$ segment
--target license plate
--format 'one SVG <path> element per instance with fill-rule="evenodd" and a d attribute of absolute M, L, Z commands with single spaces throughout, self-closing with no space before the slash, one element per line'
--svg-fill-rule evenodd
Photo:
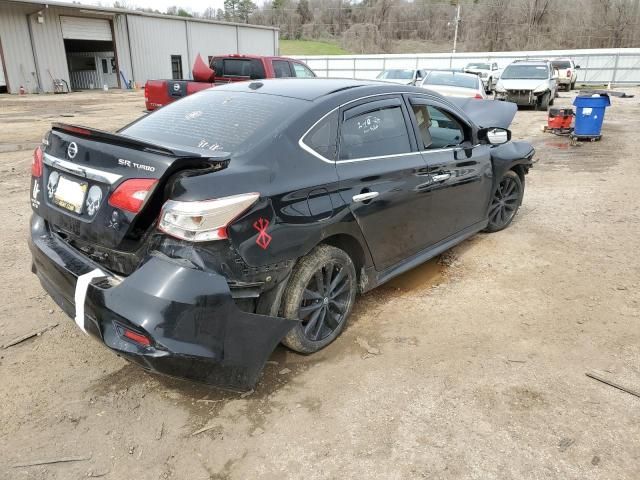
<path fill-rule="evenodd" d="M 57 205 L 78 214 L 82 213 L 82 209 L 88 187 L 88 183 L 73 180 L 63 176 L 61 176 L 58 181 L 53 197 L 53 202 Z"/>

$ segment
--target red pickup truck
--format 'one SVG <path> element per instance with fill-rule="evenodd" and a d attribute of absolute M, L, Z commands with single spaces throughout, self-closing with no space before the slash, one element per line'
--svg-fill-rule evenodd
<path fill-rule="evenodd" d="M 229 55 L 210 58 L 210 62 L 208 66 L 198 54 L 192 71 L 194 80 L 148 80 L 145 85 L 145 99 L 146 109 L 150 111 L 154 110 L 183 97 L 219 84 L 268 78 L 303 77 L 307 78 L 316 76 L 314 72 L 301 61 L 283 57 L 258 56 L 240 55 Z"/>

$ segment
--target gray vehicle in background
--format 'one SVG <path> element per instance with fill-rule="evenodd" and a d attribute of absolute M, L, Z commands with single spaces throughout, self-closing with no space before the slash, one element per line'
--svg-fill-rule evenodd
<path fill-rule="evenodd" d="M 387 69 L 379 73 L 376 78 L 378 80 L 405 85 L 419 85 L 426 74 L 426 70 L 420 69 Z"/>
<path fill-rule="evenodd" d="M 557 82 L 557 72 L 552 66 L 550 62 L 545 60 L 516 60 L 506 67 L 496 85 L 495 89 L 496 99 L 515 103 L 520 106 L 533 106 L 539 110 L 547 110 L 549 106 L 553 104 L 558 89 Z"/>

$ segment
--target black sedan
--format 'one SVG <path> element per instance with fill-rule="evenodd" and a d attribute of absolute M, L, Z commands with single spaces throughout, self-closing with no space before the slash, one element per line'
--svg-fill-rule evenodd
<path fill-rule="evenodd" d="M 345 327 L 357 294 L 369 290 L 448 249 L 477 232 L 501 230 L 511 223 L 523 199 L 525 179 L 535 152 L 527 142 L 511 142 L 508 127 L 516 111 L 512 104 L 472 99 L 453 101 L 420 88 L 362 81 L 310 79 L 285 79 L 229 84 L 195 94 L 138 120 L 115 133 L 56 123 L 33 154 L 31 194 L 31 234 L 32 268 L 49 294 L 85 333 L 92 335 L 120 355 L 150 370 L 237 389 L 252 388 L 269 356 L 280 341 L 295 351 L 310 354 L 330 344 Z"/>

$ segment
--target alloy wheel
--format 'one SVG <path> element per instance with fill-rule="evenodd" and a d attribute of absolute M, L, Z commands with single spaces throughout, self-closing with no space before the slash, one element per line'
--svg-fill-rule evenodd
<path fill-rule="evenodd" d="M 501 181 L 494 194 L 489 212 L 489 222 L 496 227 L 500 228 L 511 221 L 518 209 L 520 201 L 520 184 L 513 177 L 505 176 Z"/>
<path fill-rule="evenodd" d="M 352 287 L 350 277 L 347 273 L 344 265 L 334 262 L 330 262 L 319 268 L 310 279 L 304 291 L 298 313 L 303 329 L 304 335 L 308 340 L 318 341 L 327 337 L 340 326 L 344 319 L 349 305 L 350 292 Z"/>

